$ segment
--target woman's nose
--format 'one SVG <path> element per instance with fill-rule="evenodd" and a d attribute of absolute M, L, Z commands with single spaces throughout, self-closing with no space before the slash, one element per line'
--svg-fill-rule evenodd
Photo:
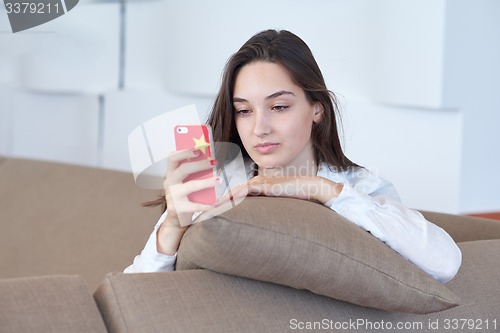
<path fill-rule="evenodd" d="M 272 126 L 270 117 L 269 116 L 265 111 L 258 110 L 255 112 L 254 123 L 254 134 L 259 137 L 262 137 L 268 135 L 271 131 Z"/>

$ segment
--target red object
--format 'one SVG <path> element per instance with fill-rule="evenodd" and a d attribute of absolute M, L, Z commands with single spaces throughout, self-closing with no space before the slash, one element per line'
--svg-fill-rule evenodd
<path fill-rule="evenodd" d="M 199 124 L 201 125 L 179 125 L 174 128 L 174 132 L 176 147 L 177 150 L 196 149 L 200 152 L 199 155 L 188 160 L 181 161 L 181 163 L 192 162 L 201 160 L 212 159 L 211 148 L 211 138 L 209 128 L 205 125 Z M 213 205 L 216 201 L 216 197 L 215 186 L 198 191 L 192 193 L 188 195 L 188 199 L 192 202 L 204 204 Z M 184 183 L 190 181 L 210 178 L 214 176 L 214 172 L 213 168 L 212 168 L 191 174 L 183 180 Z M 211 162 L 211 165 L 216 164 Z"/>

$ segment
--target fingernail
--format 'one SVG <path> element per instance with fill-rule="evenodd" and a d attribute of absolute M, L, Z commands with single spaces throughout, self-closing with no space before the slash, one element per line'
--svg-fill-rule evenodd
<path fill-rule="evenodd" d="M 217 165 L 218 164 L 217 160 L 210 160 L 210 164 L 213 166 Z"/>

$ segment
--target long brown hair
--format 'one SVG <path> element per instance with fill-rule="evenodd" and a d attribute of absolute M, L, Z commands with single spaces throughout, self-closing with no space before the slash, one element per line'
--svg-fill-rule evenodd
<path fill-rule="evenodd" d="M 305 42 L 293 33 L 285 30 L 267 30 L 256 34 L 252 37 L 233 55 L 229 58 L 223 73 L 221 86 L 207 122 L 211 127 L 214 142 L 230 142 L 239 146 L 244 157 L 248 156 L 237 131 L 235 121 L 235 112 L 233 104 L 233 96 L 235 81 L 240 69 L 247 64 L 259 61 L 271 62 L 281 65 L 289 74 L 293 82 L 304 90 L 306 97 L 310 103 L 320 102 L 324 109 L 323 119 L 313 125 L 311 136 L 316 164 L 326 162 L 332 169 L 341 170 L 359 166 L 346 157 L 343 151 L 339 137 L 337 121 L 339 110 L 337 99 L 334 93 L 327 89 L 322 73 L 311 51 Z M 147 206 L 154 206 L 163 204 L 166 210 L 164 195 L 162 198 L 143 204 Z"/>
<path fill-rule="evenodd" d="M 303 89 L 307 98 L 310 103 L 320 102 L 324 109 L 323 120 L 313 125 L 311 137 L 316 163 L 325 162 L 331 167 L 341 170 L 359 166 L 346 157 L 342 148 L 338 132 L 337 118 L 339 114 L 338 103 L 335 94 L 327 89 L 322 73 L 311 51 L 305 42 L 293 33 L 285 30 L 278 31 L 274 30 L 267 30 L 259 33 L 250 38 L 228 61 L 225 67 L 222 79 L 222 83 L 207 123 L 212 127 L 214 142 L 230 142 L 238 145 L 244 157 L 248 156 L 237 131 L 235 121 L 235 111 L 233 105 L 233 96 L 235 81 L 240 69 L 247 64 L 259 61 L 264 61 L 279 64 L 288 72 L 293 82 Z"/>

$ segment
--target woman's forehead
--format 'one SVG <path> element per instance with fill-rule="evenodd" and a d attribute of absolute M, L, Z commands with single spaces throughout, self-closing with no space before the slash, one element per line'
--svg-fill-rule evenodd
<path fill-rule="evenodd" d="M 280 65 L 275 63 L 261 61 L 248 64 L 242 67 L 236 76 L 235 85 L 233 91 L 233 98 L 239 101 L 243 100 L 247 100 L 252 97 L 257 97 L 263 99 L 268 99 L 281 96 L 290 97 L 301 95 L 302 89 L 293 82 L 290 75 L 286 69 Z"/>

